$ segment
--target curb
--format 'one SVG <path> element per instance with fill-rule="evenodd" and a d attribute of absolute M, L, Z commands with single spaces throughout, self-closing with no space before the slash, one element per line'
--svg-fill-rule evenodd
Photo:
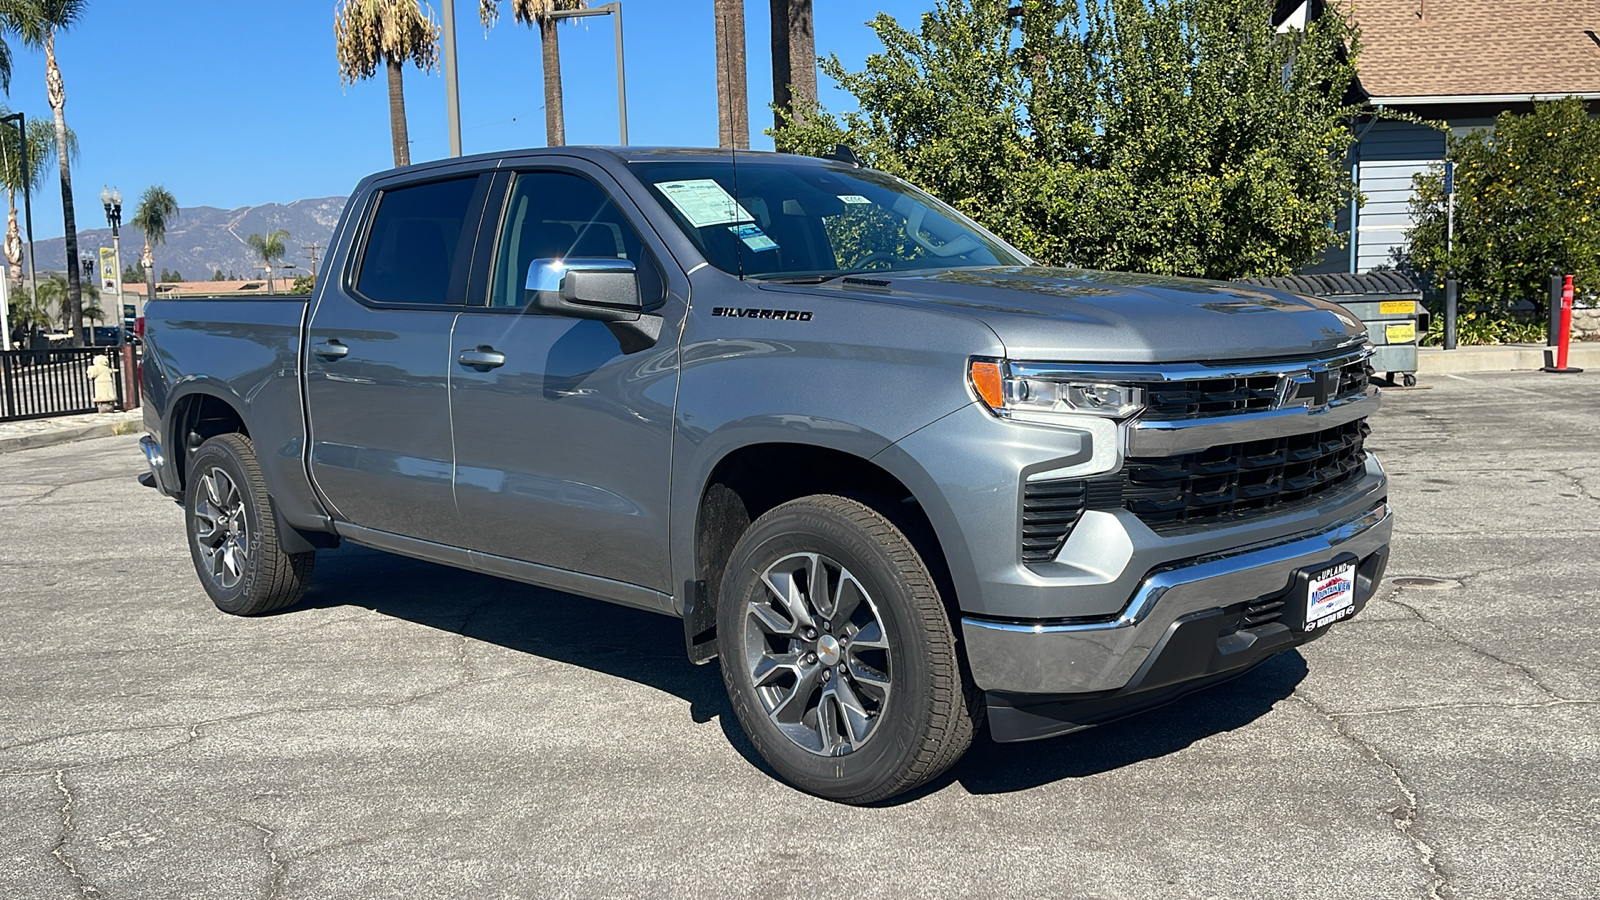
<path fill-rule="evenodd" d="M 119 427 L 132 426 L 132 430 L 124 431 L 123 434 L 137 434 L 140 419 L 132 415 L 121 420 L 53 430 L 13 437 L 0 438 L 0 453 L 42 448 L 77 441 L 117 435 Z"/>
<path fill-rule="evenodd" d="M 1536 371 L 1545 365 L 1545 351 L 1554 349 L 1541 344 L 1519 344 L 1463 347 L 1450 351 L 1435 347 L 1419 348 L 1417 375 L 1421 376 L 1485 372 Z M 1569 365 L 1587 369 L 1600 370 L 1600 342 L 1574 342 L 1570 349 Z"/>

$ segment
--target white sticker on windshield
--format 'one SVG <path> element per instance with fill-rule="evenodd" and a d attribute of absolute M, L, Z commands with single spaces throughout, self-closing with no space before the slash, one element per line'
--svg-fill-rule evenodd
<path fill-rule="evenodd" d="M 730 231 L 740 238 L 745 245 L 753 251 L 761 251 L 777 249 L 779 245 L 764 233 L 755 223 L 728 225 Z"/>
<path fill-rule="evenodd" d="M 655 185 L 696 228 L 742 222 L 753 221 L 754 217 L 746 210 L 713 179 L 691 179 L 689 180 L 661 182 Z"/>
<path fill-rule="evenodd" d="M 849 204 L 869 204 L 872 202 L 862 195 L 850 194 L 845 195 L 837 195 L 842 202 Z"/>

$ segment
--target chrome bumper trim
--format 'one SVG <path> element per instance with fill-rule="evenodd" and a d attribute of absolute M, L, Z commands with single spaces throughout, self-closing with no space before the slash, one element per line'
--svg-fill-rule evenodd
<path fill-rule="evenodd" d="M 153 474 L 159 476 L 160 470 L 164 468 L 166 463 L 162 449 L 152 436 L 147 435 L 140 438 L 140 447 Z"/>
<path fill-rule="evenodd" d="M 1363 559 L 1388 543 L 1393 519 L 1387 501 L 1327 528 L 1183 562 L 1148 574 L 1121 614 L 1098 621 L 1057 623 L 1016 623 L 965 617 L 961 620 L 973 675 L 982 689 L 1034 693 L 1082 693 L 1123 688 L 1132 678 L 1174 622 L 1191 614 L 1280 591 L 1295 570 L 1349 552 Z"/>
<path fill-rule="evenodd" d="M 1335 427 L 1369 416 L 1378 410 L 1381 403 L 1379 388 L 1370 385 L 1365 394 L 1331 401 L 1323 408 L 1314 410 L 1304 406 L 1187 420 L 1134 421 L 1128 429 L 1128 456 L 1138 457 L 1170 456 L 1223 445 L 1285 437 Z"/>

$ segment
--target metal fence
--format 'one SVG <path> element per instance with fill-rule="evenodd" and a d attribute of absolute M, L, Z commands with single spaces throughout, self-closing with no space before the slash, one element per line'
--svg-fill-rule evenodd
<path fill-rule="evenodd" d="M 106 355 L 116 386 L 119 408 L 123 406 L 124 382 L 120 354 L 116 348 L 85 347 L 0 351 L 0 422 L 95 412 L 94 385 L 87 373 L 97 355 Z"/>

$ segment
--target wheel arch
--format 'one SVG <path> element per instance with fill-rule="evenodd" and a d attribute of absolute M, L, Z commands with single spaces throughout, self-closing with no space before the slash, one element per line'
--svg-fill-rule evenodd
<path fill-rule="evenodd" d="M 220 434 L 237 433 L 250 437 L 243 412 L 245 402 L 225 386 L 206 380 L 195 380 L 177 389 L 164 422 L 165 433 L 161 436 L 174 480 L 173 487 L 181 494 L 187 484 L 188 459 L 203 441 Z"/>
<path fill-rule="evenodd" d="M 769 441 L 735 447 L 719 457 L 700 486 L 693 522 L 693 574 L 688 580 L 683 614 L 686 645 L 691 660 L 700 664 L 715 658 L 716 625 L 721 583 L 732 550 L 751 522 L 770 509 L 796 498 L 818 494 L 835 494 L 858 499 L 889 519 L 913 542 L 935 580 L 954 623 L 959 618 L 954 589 L 939 536 L 918 495 L 900 477 L 867 456 L 818 444 L 784 441 Z"/>

